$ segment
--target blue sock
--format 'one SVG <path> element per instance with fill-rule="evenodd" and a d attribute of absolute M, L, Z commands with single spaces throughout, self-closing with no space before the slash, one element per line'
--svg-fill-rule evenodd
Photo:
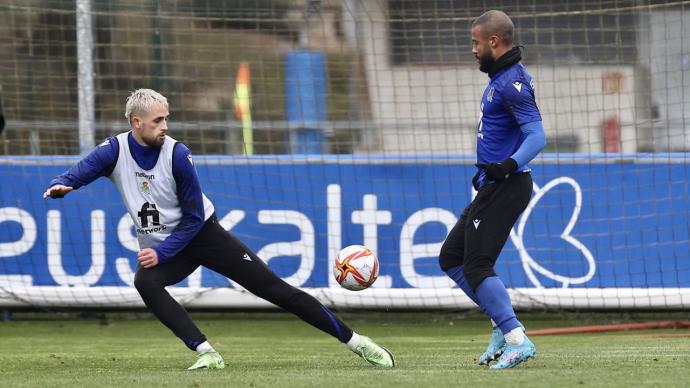
<path fill-rule="evenodd" d="M 520 326 L 513 309 L 509 295 L 502 281 L 496 276 L 491 276 L 484 279 L 475 290 L 475 294 L 479 301 L 479 304 L 485 312 L 496 324 L 501 330 L 504 335 L 514 329 Z"/>
<path fill-rule="evenodd" d="M 462 266 L 456 266 L 447 270 L 446 273 L 464 292 L 465 294 L 479 306 L 481 307 L 479 300 L 474 292 L 469 285 L 464 275 L 463 268 Z"/>

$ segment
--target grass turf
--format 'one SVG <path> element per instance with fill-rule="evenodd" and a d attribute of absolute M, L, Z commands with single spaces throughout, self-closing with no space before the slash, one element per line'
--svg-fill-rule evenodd
<path fill-rule="evenodd" d="M 485 387 L 658 386 L 687 386 L 690 375 L 690 338 L 687 330 L 663 330 L 533 337 L 539 353 L 535 359 L 513 370 L 495 371 L 476 365 L 475 360 L 486 346 L 490 330 L 485 319 L 475 314 L 429 313 L 375 313 L 360 312 L 340 315 L 357 331 L 373 338 L 396 354 L 397 367 L 391 370 L 372 368 L 333 339 L 288 314 L 268 313 L 193 314 L 198 325 L 224 357 L 227 365 L 224 370 L 190 372 L 185 370 L 196 356 L 156 320 L 145 314 L 110 314 L 100 319 L 85 319 L 72 316 L 16 314 L 14 320 L 0 323 L 0 386 L 89 386 L 172 386 L 189 387 L 212 386 L 271 387 L 437 387 L 454 386 Z M 611 316 L 555 317 L 539 314 L 521 314 L 521 320 L 530 329 L 612 322 L 618 319 Z"/>

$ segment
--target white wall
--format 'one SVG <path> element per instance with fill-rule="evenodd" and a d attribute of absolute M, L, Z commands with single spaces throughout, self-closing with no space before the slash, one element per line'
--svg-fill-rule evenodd
<path fill-rule="evenodd" d="M 690 150 L 690 37 L 690 11 L 683 12 L 658 10 L 653 12 L 643 21 L 639 37 L 644 49 L 639 51 L 640 61 L 649 68 L 651 103 L 656 109 L 658 116 L 654 118 L 652 132 L 654 149 L 661 151 L 683 151 Z"/>
<path fill-rule="evenodd" d="M 372 114 L 379 131 L 379 150 L 389 153 L 474 153 L 476 138 L 475 126 L 479 116 L 479 101 L 489 78 L 474 65 L 450 66 L 394 66 L 390 65 L 386 12 L 376 1 L 360 9 L 362 41 Z M 528 69 L 535 79 L 537 102 L 541 111 L 548 137 L 575 135 L 580 140 L 576 152 L 595 153 L 604 151 L 602 122 L 613 114 L 621 122 L 621 152 L 636 152 L 638 144 L 638 131 L 635 124 L 635 69 L 631 66 L 537 66 L 528 64 Z M 615 94 L 604 93 L 602 76 L 611 70 L 622 74 L 621 91 Z"/>

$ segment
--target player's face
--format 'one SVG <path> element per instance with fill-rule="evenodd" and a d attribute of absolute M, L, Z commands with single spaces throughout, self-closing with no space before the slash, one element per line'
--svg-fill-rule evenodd
<path fill-rule="evenodd" d="M 159 147 L 163 145 L 168 128 L 167 124 L 169 113 L 163 104 L 156 103 L 149 112 L 142 115 L 141 116 L 135 115 L 132 120 L 133 134 L 139 142 L 151 147 Z"/>
<path fill-rule="evenodd" d="M 492 40 L 495 36 L 485 36 L 481 30 L 481 26 L 478 25 L 473 27 L 471 31 L 472 43 L 472 52 L 475 57 L 478 64 L 479 64 L 481 72 L 488 72 L 494 63 L 495 61 L 492 49 Z"/>

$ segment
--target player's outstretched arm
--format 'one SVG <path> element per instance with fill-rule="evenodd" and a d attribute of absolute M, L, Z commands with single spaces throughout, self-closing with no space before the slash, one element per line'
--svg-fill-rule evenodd
<path fill-rule="evenodd" d="M 102 176 L 109 176 L 112 172 L 116 164 L 119 151 L 119 146 L 116 138 L 109 137 L 75 165 L 68 170 L 51 181 L 48 189 L 44 192 L 43 197 L 62 198 L 68 193 L 92 182 Z"/>
<path fill-rule="evenodd" d="M 48 198 L 48 197 L 56 199 L 59 198 L 63 198 L 65 195 L 73 190 L 73 187 L 69 186 L 61 185 L 54 185 L 46 190 L 43 195 L 43 198 Z"/>

